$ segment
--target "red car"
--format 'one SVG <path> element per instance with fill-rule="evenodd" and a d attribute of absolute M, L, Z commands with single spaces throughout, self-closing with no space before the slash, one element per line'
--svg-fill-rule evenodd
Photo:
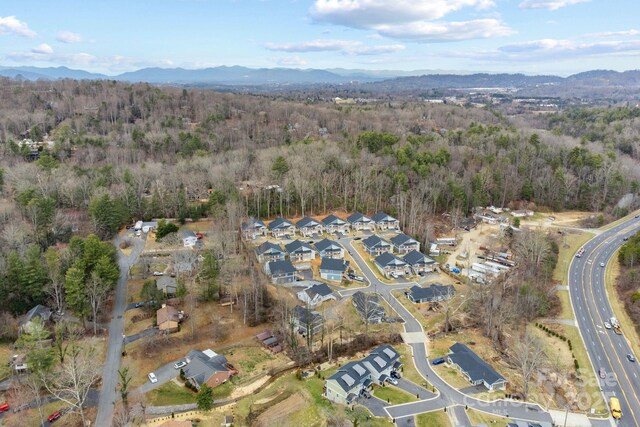
<path fill-rule="evenodd" d="M 204 234 L 202 233 L 196 233 L 196 235 L 197 239 L 201 239 L 204 238 Z"/>
<path fill-rule="evenodd" d="M 9 405 L 7 403 L 3 403 L 5 404 L 0 405 L 0 413 L 3 412 L 8 411 L 9 409 Z"/>
<path fill-rule="evenodd" d="M 54 413 L 48 416 L 48 420 L 49 422 L 53 422 L 62 416 L 62 413 L 59 411 L 55 411 Z"/>

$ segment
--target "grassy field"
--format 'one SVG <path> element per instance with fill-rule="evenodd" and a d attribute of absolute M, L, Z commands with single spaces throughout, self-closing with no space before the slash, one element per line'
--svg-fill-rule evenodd
<path fill-rule="evenodd" d="M 10 359 L 14 352 L 11 348 L 11 344 L 7 342 L 2 342 L 0 345 L 0 361 L 4 362 L 0 364 L 0 380 L 5 378 L 11 375 L 11 369 L 7 363 Z"/>
<path fill-rule="evenodd" d="M 567 234 L 564 240 L 564 244 L 560 245 L 557 265 L 554 271 L 553 276 L 554 279 L 564 284 L 566 281 L 569 265 L 572 259 L 575 255 L 575 252 L 589 240 L 594 237 L 594 234 L 586 232 L 577 232 L 575 233 Z"/>
<path fill-rule="evenodd" d="M 443 411 L 437 411 L 433 412 L 417 415 L 415 420 L 417 427 L 451 427 L 452 425 L 450 420 L 447 414 Z"/>
<path fill-rule="evenodd" d="M 374 396 L 393 405 L 413 402 L 418 400 L 415 396 L 404 391 L 394 386 L 388 385 L 384 387 L 376 387 L 373 392 Z"/>
<path fill-rule="evenodd" d="M 470 409 L 466 411 L 469 419 L 473 425 L 485 424 L 485 425 L 489 426 L 491 425 L 504 426 L 510 421 L 508 418 L 497 416 L 492 415 L 479 411 Z"/>
<path fill-rule="evenodd" d="M 173 381 L 169 381 L 161 386 L 147 393 L 146 396 L 149 404 L 153 406 L 159 406 L 176 405 L 192 403 L 196 402 L 196 393 L 183 386 L 180 386 Z"/>

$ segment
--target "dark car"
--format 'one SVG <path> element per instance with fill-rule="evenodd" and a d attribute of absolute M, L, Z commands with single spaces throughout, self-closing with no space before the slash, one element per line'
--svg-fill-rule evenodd
<path fill-rule="evenodd" d="M 361 240 L 361 237 L 354 237 L 353 240 Z"/>
<path fill-rule="evenodd" d="M 631 354 L 627 354 L 627 356 L 626 356 L 629 361 L 631 362 L 635 362 L 635 357 Z"/>
<path fill-rule="evenodd" d="M 399 373 L 395 371 L 392 371 L 390 374 L 392 378 L 397 379 L 401 378 Z"/>
<path fill-rule="evenodd" d="M 62 416 L 62 414 L 60 411 L 56 411 L 47 417 L 48 421 L 51 423 L 53 422 Z"/>
<path fill-rule="evenodd" d="M 444 358 L 438 358 L 431 361 L 432 365 L 438 365 L 446 362 Z"/>

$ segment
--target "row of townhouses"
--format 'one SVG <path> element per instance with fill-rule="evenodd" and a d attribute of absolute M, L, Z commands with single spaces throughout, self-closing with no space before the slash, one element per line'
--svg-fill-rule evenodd
<path fill-rule="evenodd" d="M 294 223 L 284 218 L 276 218 L 267 225 L 263 222 L 255 218 L 253 218 L 242 224 L 242 232 L 244 237 L 248 239 L 253 239 L 270 235 L 275 238 L 290 238 L 297 234 L 303 237 L 319 236 L 324 233 L 340 233 L 345 234 L 352 230 L 356 231 L 367 230 L 371 231 L 376 230 L 382 231 L 399 229 L 399 221 L 395 218 L 383 212 L 379 212 L 370 217 L 356 211 L 345 220 L 331 214 L 321 220 L 316 220 L 307 216 Z"/>

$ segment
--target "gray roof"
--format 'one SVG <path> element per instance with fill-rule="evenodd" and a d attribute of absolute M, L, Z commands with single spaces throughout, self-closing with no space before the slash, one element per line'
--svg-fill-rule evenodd
<path fill-rule="evenodd" d="M 326 283 L 317 283 L 309 287 L 304 290 L 312 300 L 316 295 L 320 295 L 322 297 L 330 296 L 333 292 Z"/>
<path fill-rule="evenodd" d="M 187 238 L 196 238 L 196 236 L 195 232 L 192 231 L 187 229 L 180 229 L 179 232 L 179 236 L 184 239 Z"/>
<path fill-rule="evenodd" d="M 49 320 L 52 314 L 52 310 L 42 305 L 38 304 L 27 312 L 24 319 L 24 323 L 30 322 L 32 320 L 36 317 L 39 317 L 45 322 Z"/>
<path fill-rule="evenodd" d="M 359 212 L 354 212 L 354 213 L 350 215 L 347 219 L 348 222 L 352 224 L 355 223 L 359 222 L 364 223 L 368 223 L 372 222 L 371 218 L 370 218 Z"/>
<path fill-rule="evenodd" d="M 346 261 L 341 259 L 327 258 L 323 257 L 321 262 L 320 269 L 322 271 L 328 271 L 341 272 L 341 273 L 346 271 L 349 265 L 349 261 Z"/>
<path fill-rule="evenodd" d="M 383 222 L 393 222 L 397 221 L 397 219 L 389 215 L 384 212 L 381 211 L 376 213 L 370 218 L 376 223 Z"/>
<path fill-rule="evenodd" d="M 279 217 L 270 222 L 268 227 L 270 230 L 274 230 L 284 228 L 288 228 L 293 226 L 293 224 L 289 221 L 281 217 Z"/>
<path fill-rule="evenodd" d="M 403 260 L 409 264 L 413 266 L 418 265 L 428 265 L 435 264 L 435 260 L 416 250 L 413 250 L 404 255 Z"/>
<path fill-rule="evenodd" d="M 305 216 L 296 223 L 297 228 L 311 227 L 315 227 L 322 224 L 319 222 L 309 217 Z"/>
<path fill-rule="evenodd" d="M 391 238 L 390 241 L 396 246 L 400 246 L 409 244 L 413 244 L 417 243 L 417 241 L 409 236 L 403 233 L 401 233 Z"/>
<path fill-rule="evenodd" d="M 225 356 L 219 354 L 211 358 L 202 351 L 192 350 L 187 355 L 189 362 L 186 366 L 182 368 L 185 374 L 186 378 L 192 379 L 197 382 L 198 385 L 201 385 L 207 381 L 213 375 L 218 372 L 230 371 L 227 367 L 227 360 Z"/>
<path fill-rule="evenodd" d="M 267 266 L 271 275 L 289 275 L 294 273 L 297 271 L 293 265 L 290 260 L 280 260 L 276 261 L 271 261 L 267 263 Z"/>
<path fill-rule="evenodd" d="M 400 357 L 399 353 L 391 346 L 387 344 L 385 344 L 371 351 L 369 355 L 363 359 L 363 362 L 369 362 L 366 364 L 373 367 L 377 373 L 379 373 L 391 368 L 393 368 L 394 364 Z"/>
<path fill-rule="evenodd" d="M 472 382 L 480 381 L 481 380 L 491 385 L 505 380 L 505 378 L 483 360 L 464 344 L 456 343 L 449 350 L 448 358 L 457 365 L 468 375 Z"/>
<path fill-rule="evenodd" d="M 330 380 L 335 380 L 340 387 L 346 392 L 353 389 L 356 386 L 363 383 L 370 375 L 370 371 L 359 361 L 352 361 L 339 368 L 335 374 L 328 378 Z"/>
<path fill-rule="evenodd" d="M 299 240 L 295 240 L 286 245 L 285 244 L 285 249 L 288 253 L 305 252 L 313 252 L 314 250 L 309 244 L 303 241 Z"/>
<path fill-rule="evenodd" d="M 376 235 L 371 235 L 362 241 L 364 246 L 371 249 L 376 247 L 383 246 L 381 247 L 387 246 L 391 246 L 391 244 L 385 240 Z"/>
<path fill-rule="evenodd" d="M 324 239 L 319 241 L 315 243 L 315 247 L 317 251 L 324 251 L 329 249 L 338 250 L 342 249 L 342 246 L 338 243 L 332 240 L 328 239 Z"/>
<path fill-rule="evenodd" d="M 156 286 L 158 290 L 164 291 L 168 293 L 175 293 L 177 289 L 177 283 L 176 278 L 170 276 L 164 275 L 166 276 L 161 276 L 156 278 Z"/>
<path fill-rule="evenodd" d="M 259 256 L 260 255 L 268 253 L 270 254 L 275 253 L 283 253 L 282 249 L 280 245 L 269 241 L 267 241 L 256 247 L 256 252 Z"/>
<path fill-rule="evenodd" d="M 242 230 L 254 230 L 266 227 L 264 223 L 260 220 L 256 218 L 249 218 L 247 221 L 242 224 Z"/>
<path fill-rule="evenodd" d="M 328 225 L 342 225 L 347 224 L 347 222 L 333 214 L 330 214 L 322 220 L 323 224 Z"/>
<path fill-rule="evenodd" d="M 292 315 L 297 320 L 300 325 L 305 325 L 310 324 L 316 326 L 320 325 L 324 322 L 323 318 L 321 314 L 315 311 L 310 310 L 302 306 L 299 305 L 294 307 Z"/>
<path fill-rule="evenodd" d="M 455 288 L 451 285 L 447 285 L 433 284 L 429 286 L 424 288 L 416 285 L 411 288 L 409 292 L 414 301 L 419 301 L 417 300 L 436 301 L 446 299 L 450 299 L 455 293 Z"/>
<path fill-rule="evenodd" d="M 394 266 L 404 266 L 408 263 L 391 253 L 387 252 L 380 255 L 375 258 L 374 262 L 381 267 Z"/>
<path fill-rule="evenodd" d="M 363 319 L 367 318 L 370 321 L 378 321 L 383 318 L 385 314 L 384 309 L 380 304 L 380 300 L 377 294 L 365 294 L 360 291 L 358 291 L 353 294 L 352 299 L 355 308 Z"/>

